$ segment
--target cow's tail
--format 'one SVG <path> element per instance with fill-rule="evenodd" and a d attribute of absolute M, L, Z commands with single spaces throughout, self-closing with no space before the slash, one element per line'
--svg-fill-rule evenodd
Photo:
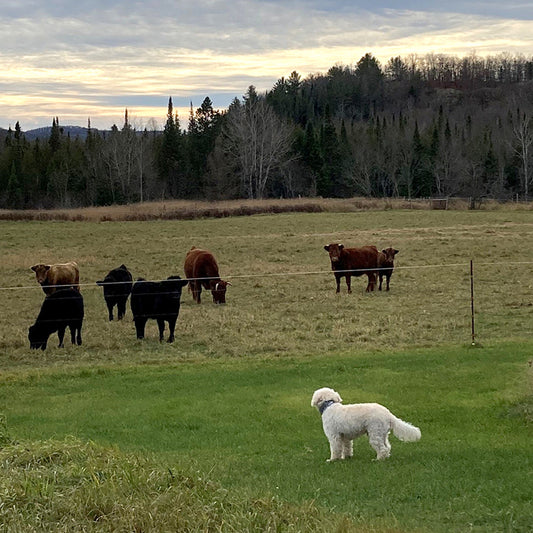
<path fill-rule="evenodd" d="M 399 440 L 407 442 L 411 442 L 418 441 L 421 437 L 421 432 L 419 428 L 392 415 L 391 418 L 391 428 L 394 434 Z"/>

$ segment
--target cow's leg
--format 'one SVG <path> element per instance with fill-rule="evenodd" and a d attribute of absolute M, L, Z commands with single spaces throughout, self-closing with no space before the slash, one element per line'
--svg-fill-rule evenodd
<path fill-rule="evenodd" d="M 125 316 L 126 308 L 126 299 L 121 299 L 121 300 L 117 302 L 118 318 L 118 320 L 123 320 L 121 319 Z"/>
<path fill-rule="evenodd" d="M 334 276 L 335 276 L 336 284 L 336 293 L 339 293 L 340 291 L 340 287 L 341 277 L 339 274 L 335 273 Z"/>
<path fill-rule="evenodd" d="M 379 291 L 383 290 L 382 289 L 383 274 L 381 273 L 379 273 Z"/>
<path fill-rule="evenodd" d="M 350 293 L 352 292 L 351 287 L 351 276 L 350 274 L 346 274 L 346 282 L 348 293 Z"/>
<path fill-rule="evenodd" d="M 108 301 L 106 302 L 108 310 L 109 321 L 113 321 L 113 308 L 114 304 L 112 302 Z"/>
<path fill-rule="evenodd" d="M 79 346 L 83 345 L 82 344 L 81 329 L 82 327 L 80 323 L 77 328 L 76 344 Z"/>
<path fill-rule="evenodd" d="M 64 346 L 64 337 L 66 326 L 60 326 L 58 330 L 58 335 L 59 343 L 58 347 L 60 347 L 60 348 Z"/>
<path fill-rule="evenodd" d="M 164 318 L 158 318 L 157 321 L 159 332 L 159 338 L 160 342 L 162 342 L 164 338 L 165 320 Z"/>
<path fill-rule="evenodd" d="M 176 317 L 169 317 L 168 321 L 169 325 L 169 337 L 167 342 L 170 343 L 174 342 L 175 338 L 175 327 L 177 319 L 177 315 Z"/>
<path fill-rule="evenodd" d="M 376 279 L 376 275 L 374 272 L 370 272 L 367 274 L 368 278 L 368 284 L 366 290 L 366 292 L 369 292 L 374 291 L 375 287 Z"/>
<path fill-rule="evenodd" d="M 145 330 L 146 318 L 135 318 L 134 320 L 135 324 L 137 339 L 143 339 Z"/>
<path fill-rule="evenodd" d="M 199 281 L 195 280 L 190 282 L 190 286 L 192 291 L 194 301 L 198 303 L 199 305 L 201 302 L 201 284 Z"/>
<path fill-rule="evenodd" d="M 75 345 L 76 341 L 76 330 L 77 326 L 74 324 L 69 324 L 69 327 L 71 339 L 71 344 L 74 345 Z"/>
<path fill-rule="evenodd" d="M 390 289 L 389 285 L 390 283 L 390 277 L 392 276 L 388 275 L 387 274 L 386 283 L 386 291 L 389 291 Z"/>

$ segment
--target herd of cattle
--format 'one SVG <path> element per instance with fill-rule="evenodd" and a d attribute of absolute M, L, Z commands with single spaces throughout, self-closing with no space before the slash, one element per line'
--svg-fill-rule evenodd
<path fill-rule="evenodd" d="M 138 339 L 143 339 L 147 321 L 154 318 L 157 322 L 160 342 L 164 337 L 165 321 L 169 328 L 168 342 L 174 342 L 174 332 L 180 309 L 182 288 L 188 284 L 194 301 L 200 304 L 202 288 L 211 291 L 214 303 L 224 305 L 227 287 L 232 284 L 220 278 L 217 261 L 211 252 L 193 246 L 186 256 L 184 264 L 185 280 L 178 276 L 171 276 L 161 281 L 148 281 L 140 277 L 134 283 L 131 273 L 124 264 L 112 270 L 96 284 L 102 286 L 110 322 L 114 319 L 113 310 L 117 306 L 117 317 L 119 321 L 125 316 L 127 299 L 131 296 L 130 304 Z M 63 346 L 64 336 L 67 326 L 70 330 L 72 344 L 82 345 L 81 331 L 84 315 L 84 304 L 79 285 L 79 268 L 75 262 L 50 265 L 39 264 L 31 267 L 46 296 L 35 323 L 30 327 L 28 336 L 31 348 L 45 350 L 51 333 L 58 332 L 59 347 Z M 394 267 L 394 258 L 399 251 L 391 247 L 380 251 L 374 246 L 365 246 L 357 248 L 346 248 L 341 244 L 335 243 L 324 246 L 329 255 L 336 282 L 336 293 L 340 292 L 341 277 L 346 277 L 347 290 L 351 293 L 351 276 L 368 276 L 367 292 L 374 290 L 379 276 L 379 290 L 382 290 L 382 280 L 386 278 L 386 291 L 390 288 L 390 280 Z"/>

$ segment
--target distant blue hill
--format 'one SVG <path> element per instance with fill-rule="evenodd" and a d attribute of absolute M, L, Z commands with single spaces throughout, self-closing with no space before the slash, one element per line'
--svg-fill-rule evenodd
<path fill-rule="evenodd" d="M 87 137 L 88 127 L 72 126 L 59 126 L 65 136 L 69 135 L 73 139 L 77 137 L 81 139 L 85 139 Z M 52 127 L 48 126 L 49 127 L 43 127 L 26 131 L 24 133 L 25 138 L 30 141 L 39 138 L 49 138 L 51 133 Z M 93 131 L 97 132 L 98 130 L 92 128 Z"/>
<path fill-rule="evenodd" d="M 72 126 L 60 126 L 63 136 L 70 136 L 71 140 L 77 137 L 82 140 L 86 139 L 88 131 L 88 127 Z M 26 140 L 31 141 L 38 139 L 47 139 L 50 137 L 52 126 L 44 127 L 28 130 L 23 132 Z M 91 131 L 96 133 L 103 134 L 109 133 L 111 130 L 99 130 L 95 128 L 91 128 Z M 0 127 L 0 135 L 7 134 L 7 130 L 2 130 Z M 138 130 L 136 134 L 140 135 L 144 132 Z"/>

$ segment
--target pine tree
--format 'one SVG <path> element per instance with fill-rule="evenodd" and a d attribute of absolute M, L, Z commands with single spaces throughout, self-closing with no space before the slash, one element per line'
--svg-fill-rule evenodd
<path fill-rule="evenodd" d="M 185 192 L 184 182 L 183 178 L 184 174 L 183 153 L 182 140 L 178 115 L 174 113 L 172 98 L 169 98 L 167 114 L 167 118 L 162 137 L 161 148 L 159 153 L 158 164 L 160 176 L 166 184 L 170 192 L 173 197 L 183 197 Z"/>
<path fill-rule="evenodd" d="M 59 120 L 56 116 L 53 120 L 52 127 L 49 139 L 49 145 L 51 149 L 52 154 L 56 153 L 59 149 L 61 144 L 61 133 L 59 125 Z"/>

